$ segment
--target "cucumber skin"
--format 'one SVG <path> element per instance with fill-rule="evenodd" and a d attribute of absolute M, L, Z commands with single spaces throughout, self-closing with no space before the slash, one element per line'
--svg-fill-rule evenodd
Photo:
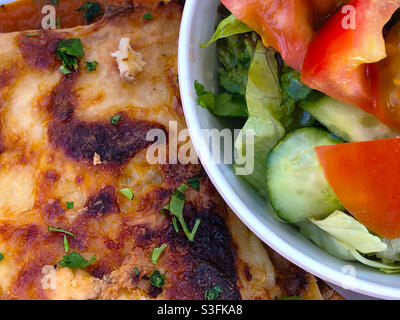
<path fill-rule="evenodd" d="M 338 144 L 344 141 L 332 137 L 329 132 L 323 129 L 311 127 L 298 129 L 286 135 L 268 155 L 267 164 L 267 188 L 272 206 L 280 218 L 290 223 L 297 223 L 306 221 L 310 218 L 324 218 L 336 210 L 342 210 L 344 209 L 326 180 L 314 150 L 315 146 Z M 292 169 L 295 174 L 288 173 L 287 169 Z"/>
<path fill-rule="evenodd" d="M 336 135 L 349 142 L 366 141 L 392 138 L 400 136 L 400 132 L 397 131 L 380 122 L 373 114 L 370 114 L 355 106 L 341 102 L 314 90 L 305 100 L 300 103 L 300 107 L 309 113 L 330 131 Z"/>

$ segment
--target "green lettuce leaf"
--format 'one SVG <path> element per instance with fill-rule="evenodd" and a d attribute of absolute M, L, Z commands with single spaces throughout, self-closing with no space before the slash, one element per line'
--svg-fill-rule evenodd
<path fill-rule="evenodd" d="M 400 262 L 400 238 L 395 239 L 391 240 L 385 238 L 381 240 L 386 243 L 387 246 L 387 250 L 377 253 L 376 256 L 378 258 L 384 263 L 388 263 L 388 264 L 396 262 Z"/>
<path fill-rule="evenodd" d="M 357 261 L 351 253 L 351 248 L 342 242 L 337 240 L 329 234 L 315 225 L 310 222 L 304 222 L 298 224 L 301 233 L 313 242 L 319 247 L 334 256 L 340 259 L 347 261 Z"/>
<path fill-rule="evenodd" d="M 247 118 L 248 115 L 246 102 L 241 96 L 237 96 L 230 94 L 226 92 L 216 95 L 211 92 L 207 92 L 202 84 L 197 81 L 195 81 L 194 85 L 196 93 L 198 97 L 198 102 L 200 106 L 206 108 L 214 114 L 218 116 L 227 117 L 236 117 Z"/>
<path fill-rule="evenodd" d="M 246 146 L 246 133 L 253 132 L 254 134 L 254 151 L 254 168 L 253 172 L 247 172 L 247 175 L 242 175 L 246 180 L 261 192 L 266 189 L 266 178 L 265 174 L 267 154 L 285 134 L 285 129 L 279 121 L 281 115 L 280 104 L 280 89 L 278 77 L 278 66 L 275 57 L 275 52 L 271 49 L 265 48 L 260 40 L 257 44 L 252 62 L 249 69 L 246 93 L 246 99 L 249 117 L 239 136 L 235 144 L 235 148 L 240 156 L 245 158 L 247 153 Z M 235 164 L 236 173 L 241 167 L 243 170 L 243 165 Z"/>
<path fill-rule="evenodd" d="M 351 249 L 351 253 L 356 260 L 363 264 L 373 268 L 376 268 L 383 272 L 388 273 L 396 273 L 400 272 L 400 265 L 382 263 L 374 260 L 368 259 L 362 255 L 356 250 L 355 249 Z"/>
<path fill-rule="evenodd" d="M 201 44 L 201 48 L 203 48 L 207 47 L 219 39 L 230 37 L 230 36 L 245 33 L 252 31 L 252 29 L 246 25 L 246 24 L 239 20 L 233 15 L 231 15 L 226 18 L 220 22 L 214 34 L 210 40 L 207 43 Z"/>
<path fill-rule="evenodd" d="M 311 222 L 329 234 L 337 240 L 342 242 L 353 249 L 365 254 L 384 251 L 387 249 L 387 245 L 378 237 L 371 234 L 366 227 L 351 216 L 340 211 L 336 211 L 323 220 L 310 219 Z"/>

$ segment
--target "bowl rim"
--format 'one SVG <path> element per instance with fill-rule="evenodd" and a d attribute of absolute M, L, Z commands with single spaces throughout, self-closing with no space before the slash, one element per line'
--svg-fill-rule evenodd
<path fill-rule="evenodd" d="M 209 150 L 206 143 L 202 138 L 199 123 L 196 119 L 194 108 L 200 107 L 193 102 L 193 98 L 188 93 L 193 91 L 193 84 L 189 82 L 190 66 L 190 45 L 191 23 L 196 12 L 197 0 L 187 0 L 184 9 L 181 23 L 178 50 L 178 68 L 181 97 L 186 120 L 194 147 L 204 168 L 213 184 L 228 205 L 245 225 L 265 243 L 274 250 L 288 260 L 310 273 L 326 281 L 342 287 L 346 280 L 347 275 L 332 268 L 328 265 L 304 254 L 299 250 L 293 247 L 278 236 L 275 231 L 259 220 L 242 200 L 236 196 L 232 187 L 225 179 L 217 164 L 204 160 L 209 159 Z M 355 277 L 352 281 L 352 287 L 351 291 L 378 298 L 385 299 L 400 299 L 400 288 L 395 288 L 361 279 Z"/>

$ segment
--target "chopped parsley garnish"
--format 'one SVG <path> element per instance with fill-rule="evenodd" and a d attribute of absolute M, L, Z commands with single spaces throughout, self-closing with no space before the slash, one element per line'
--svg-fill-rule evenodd
<path fill-rule="evenodd" d="M 222 289 L 218 286 L 214 286 L 213 288 L 206 290 L 205 295 L 205 300 L 217 300 L 219 297 L 220 293 L 222 293 Z"/>
<path fill-rule="evenodd" d="M 136 267 L 135 266 L 134 271 L 135 275 L 138 276 L 139 276 L 139 269 Z"/>
<path fill-rule="evenodd" d="M 149 12 L 148 12 L 143 15 L 143 19 L 148 20 L 153 20 L 153 17 L 151 13 Z"/>
<path fill-rule="evenodd" d="M 4 259 L 4 256 L 1 252 L 0 255 L 0 261 Z"/>
<path fill-rule="evenodd" d="M 84 19 L 85 19 L 87 23 L 90 23 L 103 14 L 103 11 L 99 3 L 95 1 L 86 1 L 81 7 L 76 10 L 78 11 L 82 11 L 82 15 Z"/>
<path fill-rule="evenodd" d="M 162 212 L 163 214 L 164 210 L 169 210 L 172 215 L 179 221 L 183 231 L 187 237 L 190 241 L 194 241 L 194 238 L 201 221 L 200 219 L 197 219 L 193 228 L 191 232 L 190 232 L 186 223 L 183 216 L 183 209 L 186 196 L 182 193 L 188 189 L 188 185 L 183 184 L 174 191 L 169 204 L 163 207 Z"/>
<path fill-rule="evenodd" d="M 110 123 L 113 125 L 117 124 L 121 119 L 122 117 L 122 115 L 118 114 L 116 115 L 111 117 L 110 119 Z"/>
<path fill-rule="evenodd" d="M 74 202 L 66 201 L 66 206 L 68 210 L 70 210 L 74 208 Z"/>
<path fill-rule="evenodd" d="M 200 181 L 201 181 L 200 177 L 193 177 L 195 178 L 191 178 L 187 180 L 188 183 L 194 190 L 199 191 L 200 189 Z"/>
<path fill-rule="evenodd" d="M 59 265 L 63 267 L 67 267 L 73 269 L 84 268 L 88 266 L 93 263 L 96 259 L 96 255 L 94 255 L 88 260 L 87 260 L 80 255 L 80 254 L 76 252 L 71 253 L 63 256 L 63 259 L 58 262 L 58 266 Z"/>
<path fill-rule="evenodd" d="M 70 249 L 69 242 L 66 235 L 64 235 L 63 244 L 65 252 L 68 253 L 69 249 Z"/>
<path fill-rule="evenodd" d="M 25 33 L 25 37 L 29 38 L 30 37 L 39 37 L 41 34 L 37 32 L 35 33 Z"/>
<path fill-rule="evenodd" d="M 166 244 L 162 244 L 159 248 L 154 248 L 153 252 L 152 253 L 151 261 L 153 264 L 157 264 L 157 262 L 160 256 L 167 246 Z"/>
<path fill-rule="evenodd" d="M 175 216 L 172 217 L 172 222 L 174 229 L 176 232 L 177 233 L 179 233 L 179 228 L 177 222 L 177 220 Z"/>
<path fill-rule="evenodd" d="M 304 300 L 300 297 L 296 296 L 288 296 L 290 297 L 285 297 L 280 300 Z"/>
<path fill-rule="evenodd" d="M 59 4 L 59 0 L 50 0 L 50 2 L 55 3 L 53 4 L 57 5 Z"/>
<path fill-rule="evenodd" d="M 85 62 L 87 71 L 95 71 L 97 68 L 98 62 L 96 61 L 87 61 Z"/>
<path fill-rule="evenodd" d="M 165 274 L 161 274 L 158 270 L 155 270 L 150 277 L 151 286 L 152 285 L 155 287 L 160 288 L 164 285 L 166 281 L 165 280 Z"/>
<path fill-rule="evenodd" d="M 129 199 L 132 200 L 134 196 L 133 191 L 131 188 L 121 188 L 123 189 L 119 189 L 119 192 Z"/>
<path fill-rule="evenodd" d="M 58 58 L 62 60 L 62 67 L 61 65 L 60 70 L 63 74 L 67 74 L 72 72 L 72 70 L 76 71 L 78 68 L 78 59 L 80 59 L 84 56 L 84 52 L 81 40 L 78 38 L 73 38 L 71 39 L 61 40 L 58 45 L 56 53 Z"/>
<path fill-rule="evenodd" d="M 76 236 L 72 233 L 61 228 L 55 228 L 51 226 L 48 226 L 48 230 L 50 231 L 63 233 L 71 236 L 75 239 L 76 239 Z"/>

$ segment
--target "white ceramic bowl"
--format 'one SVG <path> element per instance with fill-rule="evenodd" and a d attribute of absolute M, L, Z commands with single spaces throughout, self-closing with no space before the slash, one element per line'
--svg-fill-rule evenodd
<path fill-rule="evenodd" d="M 234 175 L 232 166 L 214 163 L 210 160 L 210 148 L 200 130 L 214 128 L 221 129 L 232 125 L 214 116 L 207 110 L 198 106 L 193 84 L 196 79 L 210 90 L 215 90 L 217 83 L 216 70 L 217 62 L 215 45 L 205 49 L 200 49 L 200 44 L 206 42 L 214 32 L 217 19 L 218 0 L 187 0 L 181 26 L 179 46 L 179 80 L 186 119 L 191 132 L 191 137 L 203 165 L 209 176 L 221 195 L 242 221 L 263 241 L 283 256 L 307 271 L 327 281 L 350 290 L 360 293 L 380 298 L 393 299 L 400 299 L 400 275 L 388 275 L 356 263 L 349 263 L 338 259 L 324 252 L 304 237 L 292 226 L 278 221 L 272 217 L 273 212 L 270 206 L 266 207 L 264 199 L 249 185 L 241 178 Z"/>

